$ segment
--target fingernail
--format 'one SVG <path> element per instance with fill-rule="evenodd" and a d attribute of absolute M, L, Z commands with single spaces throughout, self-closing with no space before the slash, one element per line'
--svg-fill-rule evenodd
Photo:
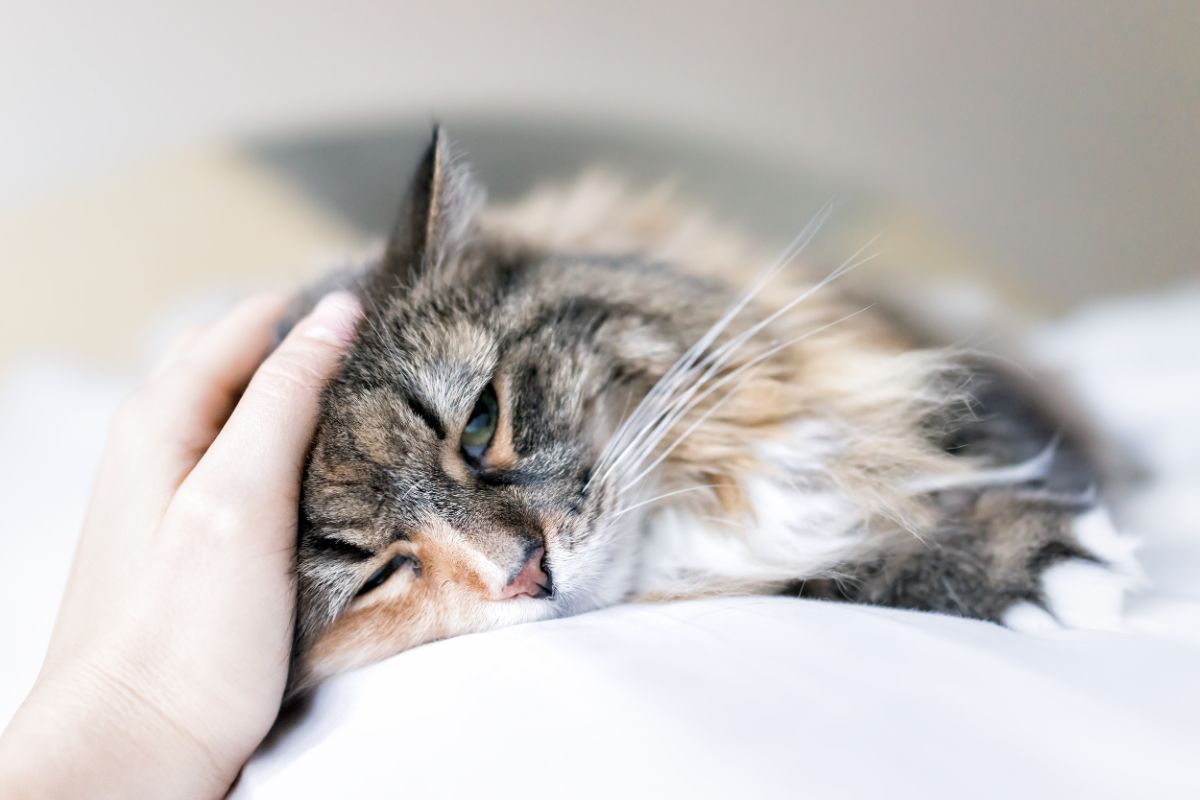
<path fill-rule="evenodd" d="M 351 341 L 354 337 L 361 310 L 360 302 L 351 294 L 341 290 L 327 295 L 320 301 L 310 314 L 303 327 L 303 332 L 305 336 L 339 345 L 343 345 Z"/>

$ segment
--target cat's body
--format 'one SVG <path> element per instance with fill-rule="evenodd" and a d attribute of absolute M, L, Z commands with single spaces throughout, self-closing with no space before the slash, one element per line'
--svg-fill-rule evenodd
<path fill-rule="evenodd" d="M 629 196 L 599 178 L 539 193 L 512 208 L 481 211 L 482 196 L 436 133 L 394 237 L 381 259 L 339 280 L 359 292 L 368 310 L 358 340 L 328 392 L 305 483 L 294 688 L 433 639 L 593 609 L 622 601 L 739 593 L 786 593 L 940 611 L 1023 626 L 1086 622 L 1091 611 L 1110 615 L 1131 569 L 1126 541 L 1112 533 L 1096 503 L 1097 475 L 1077 437 L 1003 372 L 934 345 L 889 314 L 845 293 L 835 280 L 809 277 L 788 252 L 774 271 L 768 260 L 658 194 Z M 1079 610 L 1075 586 L 1096 590 Z"/>

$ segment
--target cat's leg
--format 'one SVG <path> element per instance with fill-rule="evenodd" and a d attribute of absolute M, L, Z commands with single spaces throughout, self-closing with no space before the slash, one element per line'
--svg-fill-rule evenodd
<path fill-rule="evenodd" d="M 1110 628 L 1117 625 L 1124 596 L 1141 575 L 1133 558 L 1134 540 L 1116 533 L 1093 488 L 1105 483 L 1096 458 L 1066 423 L 1068 406 L 1047 402 L 1032 385 L 990 366 L 973 366 L 971 416 L 934 421 L 929 427 L 945 437 L 938 443 L 950 454 L 973 458 L 993 468 L 1040 462 L 1039 477 L 1026 483 L 964 487 L 931 495 L 937 522 L 917 535 L 899 532 L 874 543 L 862 556 L 837 566 L 835 577 L 799 584 L 804 595 L 940 612 L 994 621 L 1025 630 L 1071 627 Z"/>
<path fill-rule="evenodd" d="M 839 565 L 836 576 L 797 583 L 791 588 L 805 596 L 932 611 L 999 622 L 1020 630 L 1045 630 L 1059 627 L 1110 628 L 1118 626 L 1124 593 L 1136 582 L 1138 571 L 1132 556 L 1133 540 L 1117 534 L 1103 508 L 1087 502 L 1047 495 L 1043 489 L 1007 487 L 945 493 L 934 498 L 944 515 L 936 529 L 918 538 L 906 533 L 892 538 L 869 556 Z"/>

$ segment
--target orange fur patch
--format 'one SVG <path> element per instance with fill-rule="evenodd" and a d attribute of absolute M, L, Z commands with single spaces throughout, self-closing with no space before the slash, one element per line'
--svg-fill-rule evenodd
<path fill-rule="evenodd" d="M 468 630 L 479 606 L 492 598 L 493 589 L 477 569 L 478 557 L 455 537 L 422 532 L 385 553 L 385 558 L 399 552 L 417 558 L 421 566 L 419 575 L 394 577 L 374 592 L 355 602 L 330 625 L 313 645 L 305 659 L 304 672 L 316 680 L 328 675 L 374 662 L 409 648 Z"/>

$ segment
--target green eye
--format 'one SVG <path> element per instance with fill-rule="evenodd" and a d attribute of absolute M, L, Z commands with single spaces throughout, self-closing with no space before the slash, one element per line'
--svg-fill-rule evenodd
<path fill-rule="evenodd" d="M 492 442 L 498 422 L 498 401 L 493 387 L 489 385 L 483 391 L 477 400 L 461 436 L 461 446 L 464 453 L 472 460 L 479 460 Z"/>

